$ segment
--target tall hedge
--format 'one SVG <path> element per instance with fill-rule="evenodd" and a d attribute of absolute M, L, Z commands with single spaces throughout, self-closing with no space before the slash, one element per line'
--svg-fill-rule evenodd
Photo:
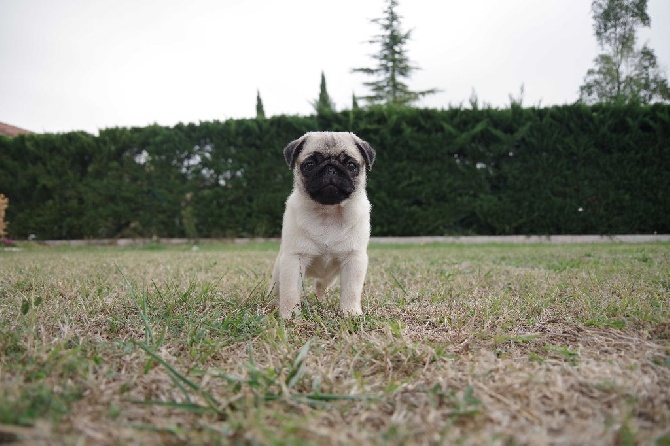
<path fill-rule="evenodd" d="M 0 137 L 0 191 L 10 198 L 7 214 L 10 238 L 23 239 L 33 234 L 40 239 L 61 239 L 115 237 L 226 237 L 277 236 L 280 232 L 284 201 L 292 185 L 291 172 L 283 161 L 282 150 L 286 143 L 311 130 L 353 131 L 376 147 L 378 157 L 367 184 L 373 208 L 373 235 L 508 234 L 593 234 L 670 232 L 670 105 L 657 105 L 645 107 L 633 105 L 574 105 L 548 108 L 470 109 L 431 110 L 387 107 L 322 114 L 316 117 L 280 117 L 159 127 L 106 129 L 96 137 L 85 133 L 23 135 L 12 139 Z"/>

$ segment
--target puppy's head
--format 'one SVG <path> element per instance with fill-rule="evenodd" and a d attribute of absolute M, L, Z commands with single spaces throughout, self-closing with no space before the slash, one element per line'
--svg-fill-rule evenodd
<path fill-rule="evenodd" d="M 326 205 L 333 205 L 338 204 L 349 198 L 358 189 L 364 189 L 366 170 L 371 169 L 376 155 L 374 149 L 366 142 L 349 132 L 309 132 L 302 137 L 288 144 L 284 150 L 285 160 L 294 172 L 297 187 L 301 187 L 314 201 Z"/>

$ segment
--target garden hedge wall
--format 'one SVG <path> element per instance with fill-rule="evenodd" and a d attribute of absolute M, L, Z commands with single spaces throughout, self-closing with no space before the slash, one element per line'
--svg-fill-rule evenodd
<path fill-rule="evenodd" d="M 22 135 L 14 138 L 0 137 L 0 191 L 10 199 L 7 214 L 10 238 L 67 239 L 129 237 L 240 237 L 280 235 L 284 200 L 292 187 L 292 177 L 281 152 L 288 142 L 311 130 L 353 131 L 376 148 L 378 156 L 368 180 L 368 193 L 373 206 L 372 233 L 379 236 L 486 234 L 594 234 L 670 232 L 670 105 L 605 105 L 587 106 L 579 104 L 546 108 L 523 108 L 514 104 L 508 109 L 463 109 L 436 110 L 384 107 L 308 117 L 279 116 L 262 120 L 246 119 L 162 127 L 105 129 L 96 136 L 84 133 Z"/>

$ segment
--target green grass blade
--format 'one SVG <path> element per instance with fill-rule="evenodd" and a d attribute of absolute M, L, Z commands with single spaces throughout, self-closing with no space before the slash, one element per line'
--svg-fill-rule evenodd
<path fill-rule="evenodd" d="M 212 407 L 200 405 L 196 403 L 182 403 L 171 401 L 150 401 L 132 400 L 128 400 L 128 402 L 139 405 L 152 406 L 156 406 L 172 408 L 186 411 L 199 414 L 210 413 L 217 413 Z"/>
<path fill-rule="evenodd" d="M 141 348 L 150 356 L 160 364 L 167 369 L 176 385 L 181 389 L 190 404 L 191 401 L 187 391 L 180 383 L 184 384 L 202 396 L 214 410 L 218 410 L 221 406 L 220 402 L 209 393 L 205 391 L 199 386 L 178 371 L 159 356 L 153 352 L 145 345 L 136 342 L 134 343 Z"/>
<path fill-rule="evenodd" d="M 308 354 L 311 344 L 312 340 L 310 338 L 303 346 L 296 357 L 293 362 L 292 367 L 287 377 L 286 381 L 288 389 L 292 389 L 296 385 L 298 381 L 302 376 L 304 372 L 304 361 Z"/>
<path fill-rule="evenodd" d="M 396 284 L 401 290 L 403 293 L 406 298 L 408 294 L 405 287 L 404 286 L 395 275 L 392 271 L 389 270 L 388 272 L 389 274 L 393 279 Z"/>

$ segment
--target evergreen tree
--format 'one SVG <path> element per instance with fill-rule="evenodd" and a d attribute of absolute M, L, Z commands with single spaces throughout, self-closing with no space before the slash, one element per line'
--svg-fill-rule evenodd
<path fill-rule="evenodd" d="M 411 31 L 403 31 L 401 25 L 401 17 L 396 11 L 398 4 L 398 0 L 386 0 L 386 7 L 381 18 L 370 20 L 381 27 L 381 33 L 373 37 L 368 43 L 378 45 L 379 51 L 371 57 L 378 63 L 374 68 L 354 68 L 352 72 L 365 74 L 376 79 L 363 84 L 370 89 L 370 94 L 366 96 L 360 96 L 369 104 L 410 105 L 425 95 L 437 93 L 438 89 L 433 89 L 421 91 L 412 91 L 405 82 L 418 67 L 411 64 L 407 54 L 406 45 L 411 36 Z"/>
<path fill-rule="evenodd" d="M 312 106 L 313 106 L 317 115 L 334 112 L 334 105 L 327 91 L 325 75 L 322 70 L 321 75 L 320 90 L 318 99 L 312 102 Z"/>
<path fill-rule="evenodd" d="M 646 104 L 656 100 L 670 100 L 670 94 L 667 80 L 659 68 L 653 50 L 644 44 L 640 50 L 636 49 L 636 30 L 640 27 L 649 27 L 651 21 L 647 11 L 647 0 L 593 0 L 591 9 L 594 21 L 594 34 L 603 52 L 594 59 L 595 67 L 588 70 L 580 90 L 580 99 L 586 103 L 607 102 L 625 99 L 634 99 Z"/>
<path fill-rule="evenodd" d="M 260 93 L 257 89 L 256 113 L 256 118 L 259 119 L 264 119 L 265 115 L 263 103 L 260 94 Z"/>
<path fill-rule="evenodd" d="M 358 110 L 359 108 L 359 107 L 355 93 L 352 93 L 352 110 Z"/>

